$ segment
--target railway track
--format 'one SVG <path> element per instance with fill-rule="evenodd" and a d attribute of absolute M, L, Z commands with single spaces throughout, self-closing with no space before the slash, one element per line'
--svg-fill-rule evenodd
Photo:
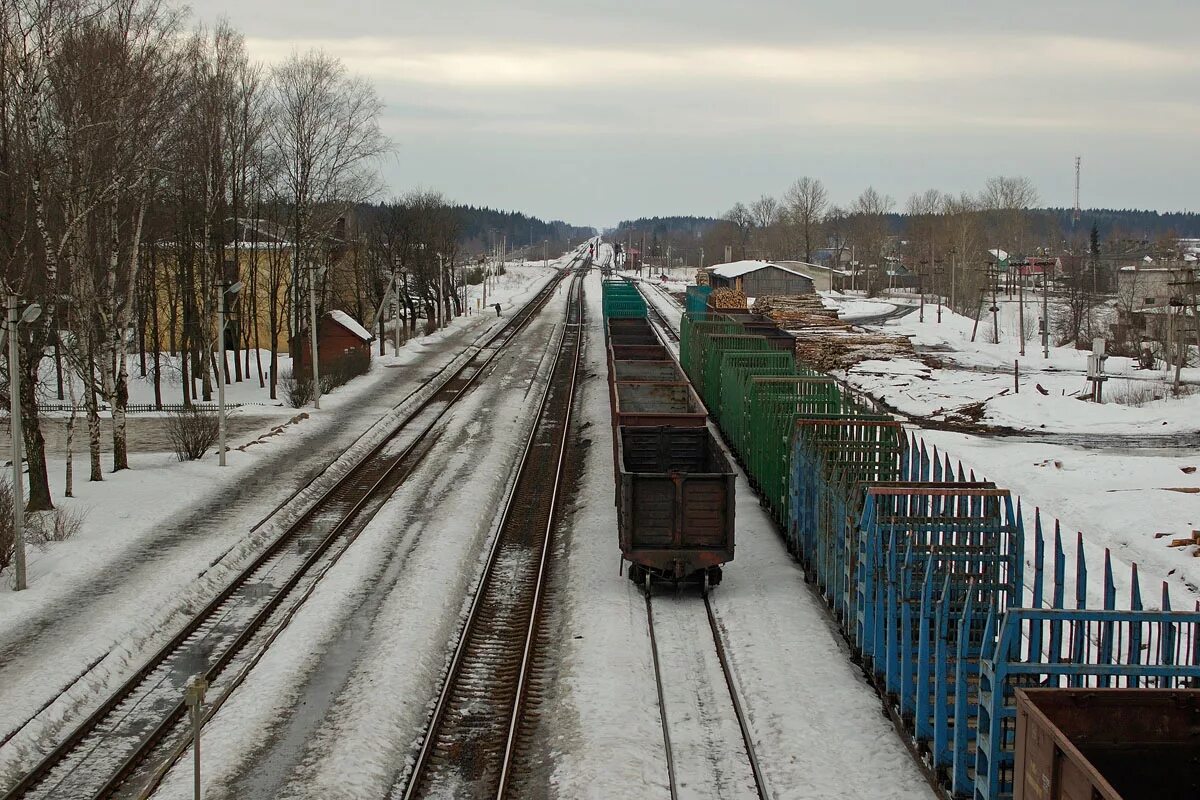
<path fill-rule="evenodd" d="M 519 756 L 523 719 L 538 703 L 535 652 L 549 570 L 552 541 L 562 493 L 569 431 L 582 351 L 582 277 L 577 276 L 570 287 L 567 314 L 548 385 L 538 408 L 538 420 L 528 440 L 483 573 L 403 797 L 407 800 L 423 797 L 506 797 L 514 776 L 514 759 Z"/>
<path fill-rule="evenodd" d="M 662 295 L 674 304 L 678 304 L 669 294 L 658 285 L 639 280 L 634 282 L 646 301 L 648 313 L 652 320 L 673 343 L 678 344 L 680 340 L 678 332 L 669 322 L 649 296 L 650 293 L 657 293 Z M 648 293 L 646 286 L 651 287 Z"/>
<path fill-rule="evenodd" d="M 667 599 L 657 614 L 650 593 L 644 595 L 667 762 L 671 799 L 706 797 L 755 797 L 770 800 L 771 795 L 761 770 L 738 687 L 729 664 L 724 641 L 708 594 L 703 597 L 706 620 L 701 620 L 693 597 Z M 715 649 L 709 650 L 699 646 L 705 635 L 710 636 Z M 735 719 L 737 732 L 730 730 Z M 722 694 L 729 705 L 723 707 Z"/>
<path fill-rule="evenodd" d="M 207 719 L 245 676 L 285 622 L 430 449 L 437 437 L 436 428 L 443 416 L 477 382 L 495 358 L 551 298 L 563 276 L 559 275 L 491 336 L 460 366 L 435 375 L 436 387 L 354 466 L 278 537 L 188 623 L 4 795 L 4 800 L 23 798 L 106 798 L 118 795 L 145 796 L 161 778 L 173 750 L 177 753 L 189 734 L 182 697 L 192 675 L 203 674 L 210 686 Z M 417 400 L 422 386 L 397 407 Z"/>

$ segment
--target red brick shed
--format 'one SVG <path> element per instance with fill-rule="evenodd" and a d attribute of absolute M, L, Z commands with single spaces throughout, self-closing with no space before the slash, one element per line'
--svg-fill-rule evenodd
<path fill-rule="evenodd" d="M 339 310 L 333 310 L 326 313 L 318 322 L 318 350 L 322 369 L 349 356 L 361 358 L 369 362 L 371 357 L 371 343 L 374 338 L 364 327 L 348 314 Z M 294 368 L 307 367 L 310 362 L 310 336 L 301 336 Z"/>

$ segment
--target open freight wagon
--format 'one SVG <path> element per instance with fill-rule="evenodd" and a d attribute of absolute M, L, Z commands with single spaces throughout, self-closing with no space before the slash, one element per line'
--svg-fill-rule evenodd
<path fill-rule="evenodd" d="M 604 282 L 605 327 L 614 446 L 619 542 L 623 561 L 629 561 L 629 578 L 650 590 L 652 581 L 697 582 L 706 590 L 721 581 L 721 566 L 734 558 L 735 473 L 707 426 L 708 410 L 645 316 L 645 307 L 635 287 L 625 282 Z"/>
<path fill-rule="evenodd" d="M 1017 722 L 1015 800 L 1193 800 L 1200 797 L 1200 690 L 1138 689 L 1017 689 Z"/>

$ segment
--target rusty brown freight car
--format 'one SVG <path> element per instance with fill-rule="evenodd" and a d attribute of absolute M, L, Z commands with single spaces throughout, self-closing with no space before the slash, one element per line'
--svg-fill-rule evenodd
<path fill-rule="evenodd" d="M 613 361 L 610 381 L 617 382 L 641 381 L 664 382 L 680 382 L 686 380 L 681 370 L 674 361 Z"/>
<path fill-rule="evenodd" d="M 1087 689 L 1017 689 L 1017 720 L 1014 782 L 1015 800 L 1193 800 L 1200 797 L 1200 690 L 1144 689 Z"/>
<path fill-rule="evenodd" d="M 707 420 L 708 412 L 690 384 L 685 382 L 640 382 L 617 381 L 612 384 L 612 407 L 615 426 L 651 427 L 658 426 L 691 427 L 705 427 Z"/>
<path fill-rule="evenodd" d="M 653 578 L 671 581 L 698 580 L 707 588 L 720 582 L 722 565 L 734 558 L 735 475 L 732 468 L 707 427 L 684 428 L 676 427 L 615 427 L 618 462 L 618 508 L 620 548 L 624 559 L 630 561 L 630 579 L 648 586 Z"/>

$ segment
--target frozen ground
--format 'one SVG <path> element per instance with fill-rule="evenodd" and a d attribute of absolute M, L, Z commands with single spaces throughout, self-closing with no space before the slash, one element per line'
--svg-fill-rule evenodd
<path fill-rule="evenodd" d="M 613 455 L 598 273 L 593 273 L 585 283 L 588 336 L 586 359 L 588 374 L 577 400 L 579 435 L 587 444 L 567 544 L 565 591 L 562 600 L 565 636 L 558 645 L 558 678 L 543 707 L 555 710 L 553 716 L 543 711 L 543 724 L 551 729 L 546 738 L 554 764 L 550 780 L 552 798 L 666 797 L 668 792 L 666 767 L 643 599 L 627 578 L 617 575 L 620 561 L 614 493 Z"/>
<path fill-rule="evenodd" d="M 878 698 L 849 661 L 817 600 L 813 597 L 743 478 L 738 476 L 737 556 L 713 598 L 773 798 L 928 798 L 929 790 L 880 708 Z M 578 626 L 582 638 L 565 642 L 569 692 L 565 698 L 578 722 L 575 734 L 563 747 L 555 777 L 558 797 L 667 796 L 666 777 L 643 600 L 627 579 L 615 575 L 619 558 L 612 490 L 613 453 L 607 403 L 602 384 L 588 386 L 594 430 L 582 496 L 588 501 L 578 512 L 575 532 L 572 570 L 580 569 L 579 612 L 590 616 Z M 693 764 L 712 755 L 713 738 L 738 743 L 741 734 L 727 730 L 730 721 L 708 703 L 729 701 L 716 695 L 692 651 L 711 647 L 711 634 L 703 626 L 691 649 L 664 642 L 667 676 L 685 676 L 683 685 L 672 687 L 671 729 Z M 679 776 L 691 796 L 736 796 L 744 786 L 737 753 L 720 744 L 716 763 L 704 763 L 705 777 L 723 775 L 725 789 L 716 793 L 692 774 Z M 680 615 L 672 603 L 694 602 L 703 621 L 703 605 L 699 597 L 656 599 L 663 626 Z M 679 311 L 654 293 L 651 300 L 678 319 Z M 601 319 L 594 293 L 591 308 L 594 335 Z M 718 672 L 716 687 L 724 689 Z"/>
<path fill-rule="evenodd" d="M 482 384 L 446 416 L 438 443 L 311 596 L 252 673 L 205 729 L 204 746 L 212 764 L 209 791 L 212 797 L 340 798 L 386 797 L 399 780 L 424 725 L 429 702 L 435 697 L 465 601 L 471 594 L 518 453 L 533 419 L 526 411 L 542 389 L 549 369 L 545 343 L 556 340 L 566 296 L 565 287 L 503 356 Z M 155 797 L 191 797 L 189 763 L 181 763 Z"/>
<path fill-rule="evenodd" d="M 1052 534 L 1055 517 L 1061 522 L 1067 556 L 1074 559 L 1077 532 L 1082 532 L 1090 572 L 1089 602 L 1099 608 L 1104 548 L 1111 550 L 1120 604 L 1128 601 L 1129 565 L 1137 562 L 1147 607 L 1157 607 L 1159 583 L 1169 583 L 1175 608 L 1191 608 L 1200 598 L 1200 547 L 1169 547 L 1173 538 L 1185 538 L 1200 527 L 1200 455 L 1194 446 L 1170 446 L 1191 441 L 1200 425 L 1196 395 L 1150 403 L 1144 407 L 1092 404 L 1061 395 L 1061 390 L 1081 383 L 1087 354 L 1068 348 L 1052 348 L 1050 362 L 1039 369 L 1040 351 L 1030 342 L 1022 366 L 1023 381 L 1020 394 L 1002 393 L 1013 377 L 998 370 L 1019 355 L 1019 342 L 1002 340 L 1000 345 L 969 341 L 971 322 L 944 309 L 941 327 L 936 321 L 936 306 L 926 305 L 924 322 L 914 313 L 881 326 L 882 330 L 914 333 L 917 343 L 933 349 L 952 366 L 938 370 L 911 360 L 864 362 L 848 374 L 850 383 L 880 397 L 916 418 L 938 415 L 995 395 L 987 410 L 1010 424 L 1019 422 L 1042 438 L 983 436 L 930 429 L 921 430 L 921 437 L 1022 498 L 1026 519 L 1028 560 L 1033 554 L 1033 510 L 1040 507 L 1048 536 Z M 1109 359 L 1108 370 L 1135 380 L 1161 379 L 1161 375 L 1141 377 L 1126 359 Z M 681 309 L 658 293 L 650 293 L 650 300 L 675 324 Z M 1038 384 L 1060 390 L 1057 397 L 1036 392 Z M 1194 380 L 1198 371 L 1190 369 L 1184 376 Z M 741 549 L 735 564 L 745 563 Z"/>
<path fill-rule="evenodd" d="M 805 583 L 802 571 L 789 554 L 739 469 L 737 483 L 737 536 L 735 561 L 727 566 L 722 584 L 713 592 L 714 609 L 725 636 L 734 675 L 743 692 L 755 746 L 772 796 L 781 800 L 856 800 L 860 798 L 929 799 L 931 791 L 882 709 L 877 695 L 854 665 L 824 606 Z"/>
<path fill-rule="evenodd" d="M 62 504 L 88 512 L 84 528 L 72 539 L 32 553 L 29 591 L 0 591 L 0 707 L 5 709 L 0 737 L 5 739 L 63 690 L 71 690 L 42 716 L 50 726 L 72 717 L 113 686 L 181 623 L 188 611 L 210 596 L 286 522 L 384 433 L 399 414 L 393 407 L 438 369 L 466 356 L 459 353 L 470 343 L 505 320 L 473 314 L 431 337 L 410 342 L 400 353 L 407 368 L 390 368 L 381 361 L 371 373 L 329 396 L 321 411 L 230 455 L 230 466 L 221 470 L 214 459 L 179 464 L 163 453 L 135 457 L 134 469 L 107 476 L 104 484 L 89 484 L 77 478 L 77 497 Z M 550 274 L 539 267 L 513 274 L 510 303 L 530 295 Z M 297 490 L 299 501 L 252 534 L 251 528 Z M 20 758 L 21 736 L 0 750 L 0 765 Z M 23 737 L 40 735 L 32 728 Z"/>
<path fill-rule="evenodd" d="M 1045 359 L 1036 334 L 1026 341 L 1026 355 L 1020 354 L 1018 301 L 1001 301 L 999 317 L 1001 340 L 993 344 L 990 318 L 986 319 L 971 342 L 975 321 L 943 308 L 939 323 L 936 305 L 927 302 L 923 314 L 912 313 L 876 326 L 879 331 L 910 336 L 923 360 L 862 361 L 843 376 L 850 384 L 882 400 L 902 413 L 933 421 L 971 421 L 1023 431 L 1098 435 L 1113 434 L 1154 436 L 1195 433 L 1200 429 L 1200 391 L 1173 398 L 1166 387 L 1168 377 L 1164 370 L 1138 370 L 1129 358 L 1109 357 L 1106 364 L 1105 404 L 1090 403 L 1079 399 L 1091 386 L 1086 379 L 1088 352 L 1068 347 L 1052 347 Z M 1118 402 L 1139 391 L 1156 391 L 1163 399 L 1136 405 Z M 860 310 L 865 301 L 831 296 L 831 302 L 850 311 Z M 1200 382 L 1200 368 L 1184 369 L 1182 379 L 1192 384 Z M 1038 311 L 1036 304 L 1026 300 L 1026 326 Z M 1014 366 L 1019 376 L 1014 382 Z"/>

